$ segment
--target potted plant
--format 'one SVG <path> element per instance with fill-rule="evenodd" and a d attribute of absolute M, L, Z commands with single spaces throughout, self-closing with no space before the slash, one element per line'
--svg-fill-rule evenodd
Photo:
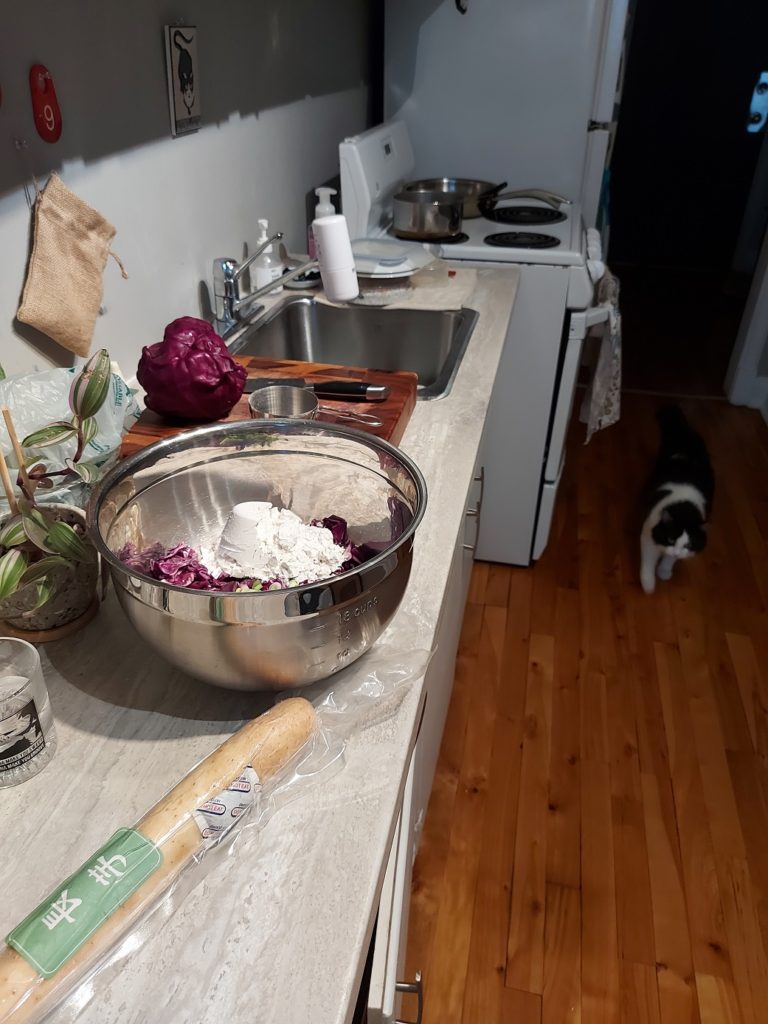
<path fill-rule="evenodd" d="M 108 395 L 111 377 L 110 358 L 104 348 L 93 356 L 73 381 L 69 397 L 72 418 L 49 424 L 18 441 L 9 410 L 2 410 L 19 467 L 16 483 L 22 495 L 16 495 L 4 457 L 0 451 L 0 469 L 11 513 L 0 526 L 0 618 L 15 631 L 36 635 L 35 640 L 51 639 L 89 620 L 97 605 L 97 588 L 100 576 L 97 553 L 86 537 L 84 512 L 75 506 L 37 504 L 36 491 L 52 488 L 57 479 L 78 478 L 89 484 L 97 479 L 101 471 L 95 464 L 81 461 L 87 444 L 96 437 L 98 430 L 95 417 Z M 75 450 L 62 467 L 52 469 L 43 460 L 28 466 L 25 453 L 36 452 L 44 459 L 45 448 L 70 439 L 75 440 Z"/>

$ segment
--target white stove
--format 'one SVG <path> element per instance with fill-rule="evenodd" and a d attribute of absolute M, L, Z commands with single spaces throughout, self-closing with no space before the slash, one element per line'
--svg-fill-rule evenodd
<path fill-rule="evenodd" d="M 564 448 L 584 339 L 589 328 L 607 319 L 607 308 L 592 306 L 595 283 L 605 270 L 598 242 L 587 238 L 578 204 L 562 204 L 555 219 L 550 206 L 536 199 L 503 200 L 498 206 L 528 211 L 541 210 L 546 223 L 535 224 L 536 212 L 522 213 L 523 224 L 501 223 L 482 217 L 463 220 L 463 240 L 424 244 L 433 255 L 476 265 L 517 266 L 521 276 L 487 419 L 483 451 L 485 479 L 482 516 L 476 558 L 525 566 L 540 556 L 547 543 L 555 501 L 564 464 Z M 352 239 L 391 237 L 392 197 L 412 177 L 415 164 L 412 145 L 404 122 L 389 122 L 340 143 L 341 199 Z M 471 168 L 446 168 L 437 173 L 472 175 Z M 508 168 L 498 168 L 498 179 L 515 178 Z M 506 236 L 494 245 L 496 235 Z"/>

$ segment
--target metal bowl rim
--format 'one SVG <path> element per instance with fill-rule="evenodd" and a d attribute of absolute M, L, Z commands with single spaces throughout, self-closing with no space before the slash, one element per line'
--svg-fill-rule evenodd
<path fill-rule="evenodd" d="M 332 424 L 320 424 L 310 420 L 274 419 L 248 420 L 227 424 L 218 424 L 194 429 L 154 443 L 120 461 L 97 485 L 91 495 L 86 510 L 88 537 L 110 567 L 129 577 L 138 579 L 160 589 L 188 595 L 193 600 L 208 601 L 213 595 L 230 599 L 257 599 L 289 594 L 300 595 L 356 576 L 363 569 L 373 568 L 386 560 L 413 536 L 426 511 L 428 495 L 426 481 L 421 471 L 413 460 L 390 442 L 361 430 Z M 171 453 L 176 449 L 182 450 L 187 439 L 214 436 L 219 432 L 226 433 L 265 428 L 282 429 L 282 433 L 305 432 L 335 435 L 364 443 L 375 450 L 379 449 L 401 462 L 412 476 L 416 485 L 418 503 L 412 519 L 401 536 L 382 552 L 358 566 L 337 575 L 300 586 L 263 591 L 220 592 L 192 589 L 166 583 L 131 568 L 120 561 L 102 539 L 98 526 L 98 513 L 105 494 L 111 487 L 132 472 L 148 456 L 157 452 Z"/>

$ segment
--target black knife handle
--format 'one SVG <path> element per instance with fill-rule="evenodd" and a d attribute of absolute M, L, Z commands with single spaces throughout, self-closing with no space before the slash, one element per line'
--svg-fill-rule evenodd
<path fill-rule="evenodd" d="M 347 381 L 338 380 L 334 381 L 318 382 L 313 384 L 313 390 L 317 396 L 329 399 L 377 401 L 384 401 L 388 396 L 391 390 L 383 385 L 373 384 L 362 381 Z"/>

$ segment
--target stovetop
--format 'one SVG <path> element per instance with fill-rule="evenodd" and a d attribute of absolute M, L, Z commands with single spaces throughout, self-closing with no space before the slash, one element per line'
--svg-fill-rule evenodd
<path fill-rule="evenodd" d="M 424 243 L 430 252 L 447 259 L 480 262 L 586 266 L 586 241 L 579 205 L 563 205 L 558 212 L 536 199 L 523 198 L 501 201 L 492 221 L 483 217 L 463 220 L 462 230 L 467 237 L 460 241 Z M 351 239 L 386 237 L 392 222 L 392 197 L 414 174 L 415 160 L 405 124 L 401 122 L 388 122 L 342 142 L 339 148 L 341 179 L 342 210 L 347 219 Z M 523 240 L 514 237 L 516 224 L 520 235 L 538 234 L 550 237 L 545 247 L 530 248 L 519 243 Z M 488 236 L 505 233 L 512 232 L 501 245 L 486 242 Z"/>
<path fill-rule="evenodd" d="M 498 223 L 531 226 L 558 223 L 566 219 L 566 214 L 560 210 L 544 205 L 531 206 L 523 205 L 500 205 L 495 208 L 487 210 L 484 214 L 485 219 Z"/>
<path fill-rule="evenodd" d="M 560 245 L 560 240 L 555 236 L 530 231 L 528 232 L 497 232 L 487 235 L 484 240 L 486 245 L 503 248 L 544 249 L 553 248 Z"/>
<path fill-rule="evenodd" d="M 548 222 L 538 227 L 525 222 L 525 228 L 508 230 L 506 226 L 483 217 L 463 220 L 462 228 L 467 237 L 465 241 L 447 244 L 437 243 L 429 248 L 444 259 L 502 263 L 524 263 L 569 266 L 583 266 L 586 259 L 586 243 L 579 205 L 575 204 L 563 206 L 558 212 L 544 204 L 534 205 L 529 200 L 505 205 L 503 209 L 541 209 Z M 562 215 L 558 220 L 549 216 L 556 211 Z"/>

